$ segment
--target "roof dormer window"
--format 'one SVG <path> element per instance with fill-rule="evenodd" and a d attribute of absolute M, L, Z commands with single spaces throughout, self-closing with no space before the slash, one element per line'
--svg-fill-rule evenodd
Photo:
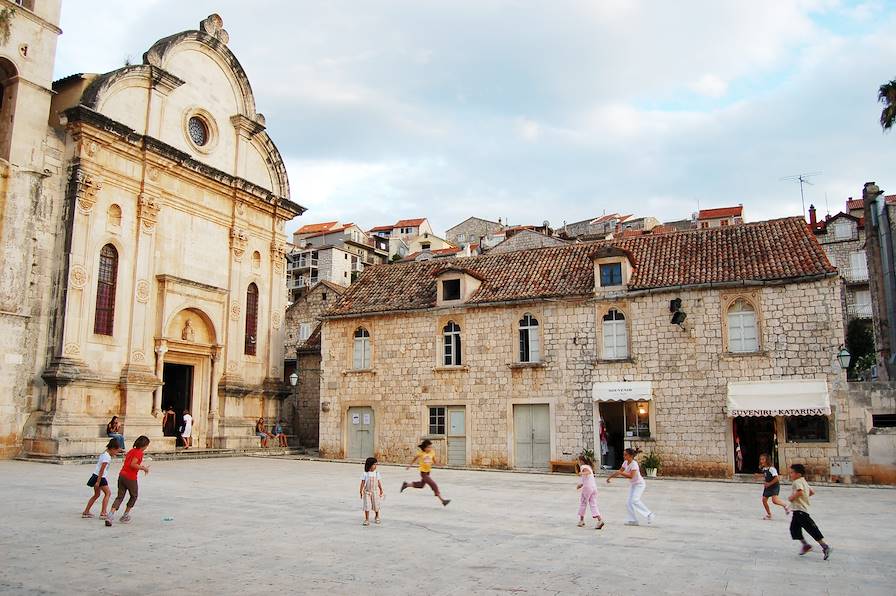
<path fill-rule="evenodd" d="M 449 267 L 433 274 L 437 279 L 437 286 L 436 306 L 452 306 L 466 302 L 478 291 L 482 283 L 482 279 L 470 271 L 454 267 Z"/>
<path fill-rule="evenodd" d="M 624 290 L 632 275 L 634 264 L 630 253 L 620 248 L 612 246 L 603 246 L 590 255 L 594 264 L 595 292 Z"/>
<path fill-rule="evenodd" d="M 622 286 L 622 262 L 615 262 L 613 263 L 599 264 L 600 278 L 600 283 L 601 287 L 605 287 Z"/>
<path fill-rule="evenodd" d="M 461 280 L 459 279 L 442 280 L 442 299 L 445 301 L 449 301 L 460 300 L 461 296 Z"/>

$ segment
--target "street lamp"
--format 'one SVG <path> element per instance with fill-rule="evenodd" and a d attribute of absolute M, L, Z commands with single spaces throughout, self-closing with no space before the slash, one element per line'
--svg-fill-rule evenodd
<path fill-rule="evenodd" d="M 850 363 L 852 355 L 845 347 L 841 345 L 840 349 L 837 355 L 837 359 L 842 369 L 845 370 L 849 368 Z"/>
<path fill-rule="evenodd" d="M 298 376 L 296 372 L 293 372 L 289 377 L 289 381 L 292 387 L 296 387 L 298 380 Z"/>

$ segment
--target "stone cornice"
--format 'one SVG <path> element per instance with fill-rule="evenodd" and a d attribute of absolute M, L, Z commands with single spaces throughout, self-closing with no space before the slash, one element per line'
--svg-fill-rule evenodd
<path fill-rule="evenodd" d="M 224 295 L 230 291 L 226 289 L 210 285 L 199 282 L 165 274 L 160 274 L 155 277 L 161 284 L 174 284 L 194 287 L 206 291 Z"/>
<path fill-rule="evenodd" d="M 230 118 L 230 121 L 237 130 L 251 137 L 257 135 L 265 130 L 265 126 L 241 114 L 236 114 Z"/>
<path fill-rule="evenodd" d="M 79 105 L 62 112 L 69 126 L 76 124 L 86 125 L 116 136 L 121 140 L 137 148 L 142 148 L 172 163 L 252 197 L 262 202 L 287 212 L 291 216 L 286 219 L 301 215 L 306 209 L 285 197 L 277 196 L 270 191 L 247 180 L 226 173 L 195 159 L 186 153 L 150 136 L 144 135 L 85 106 Z"/>
<path fill-rule="evenodd" d="M 62 30 L 56 25 L 44 19 L 28 9 L 16 3 L 9 0 L 1 0 L 0 5 L 16 11 L 16 16 L 21 16 L 28 19 L 53 32 L 58 35 L 62 34 Z"/>

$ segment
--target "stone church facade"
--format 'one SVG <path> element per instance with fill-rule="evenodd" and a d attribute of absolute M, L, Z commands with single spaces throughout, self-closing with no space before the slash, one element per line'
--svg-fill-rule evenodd
<path fill-rule="evenodd" d="M 24 364 L 38 346 L 31 374 L 17 377 L 13 408 L 19 412 L 10 426 L 20 425 L 16 442 L 27 455 L 54 458 L 93 453 L 105 442 L 104 425 L 113 414 L 122 417 L 126 439 L 148 434 L 155 450 L 174 450 L 176 438 L 162 436 L 162 408 L 173 407 L 179 420 L 188 409 L 194 419 L 193 446 L 231 448 L 257 445 L 253 430 L 255 417 L 279 418 L 289 413 L 282 405 L 290 390 L 283 380 L 283 314 L 286 306 L 284 224 L 304 211 L 290 200 L 285 166 L 256 109 L 248 78 L 230 48 L 220 17 L 211 14 L 198 28 L 160 39 L 144 54 L 143 62 L 100 75 L 77 74 L 55 82 L 46 99 L 42 145 L 59 150 L 59 169 L 46 174 L 46 194 L 51 205 L 48 227 L 55 227 L 57 241 L 38 246 L 48 258 L 35 268 L 46 282 L 45 292 L 28 297 L 31 310 L 43 313 L 18 349 Z M 14 226 L 4 213 L 4 230 Z"/>

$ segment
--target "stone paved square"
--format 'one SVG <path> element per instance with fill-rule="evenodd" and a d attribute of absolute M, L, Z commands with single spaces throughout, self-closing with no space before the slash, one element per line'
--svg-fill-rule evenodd
<path fill-rule="evenodd" d="M 0 461 L 0 497 L 5 504 L 4 530 L 0 536 L 0 592 L 12 594 L 102 593 L 107 594 L 261 594 L 265 593 L 394 594 L 555 594 L 616 593 L 766 594 L 892 594 L 896 572 L 896 493 L 887 489 L 817 487 L 812 513 L 835 550 L 827 563 L 818 552 L 799 558 L 784 515 L 771 522 L 761 521 L 760 486 L 732 483 L 666 480 L 650 480 L 643 500 L 658 514 L 654 526 L 623 527 L 627 482 L 617 480 L 609 487 L 599 479 L 600 505 L 609 525 L 603 531 L 576 528 L 577 493 L 574 476 L 434 469 L 434 477 L 452 503 L 443 509 L 427 491 L 397 492 L 402 480 L 415 478 L 415 470 L 381 466 L 387 496 L 383 505 L 383 526 L 363 527 L 357 489 L 362 465 L 258 457 L 153 462 L 151 475 L 140 479 L 140 498 L 131 524 L 107 528 L 98 520 L 82 520 L 79 514 L 91 492 L 85 485 L 93 466 L 60 466 L 14 461 Z M 121 459 L 112 468 L 116 477 Z"/>

